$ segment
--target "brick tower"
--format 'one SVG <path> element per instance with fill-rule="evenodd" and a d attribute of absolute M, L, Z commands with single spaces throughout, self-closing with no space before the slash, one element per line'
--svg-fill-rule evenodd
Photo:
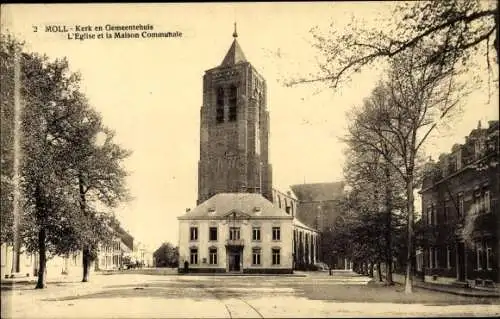
<path fill-rule="evenodd" d="M 236 25 L 232 44 L 220 65 L 206 71 L 203 80 L 203 103 L 200 113 L 201 117 L 200 126 L 200 158 L 198 166 L 198 205 L 218 193 L 234 193 L 238 192 L 259 193 L 272 202 L 272 168 L 269 162 L 269 116 L 266 103 L 266 81 L 246 59 L 237 40 Z"/>

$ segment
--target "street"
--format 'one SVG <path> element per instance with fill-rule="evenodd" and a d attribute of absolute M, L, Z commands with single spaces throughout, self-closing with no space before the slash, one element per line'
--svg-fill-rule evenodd
<path fill-rule="evenodd" d="M 25 318 L 189 318 L 218 318 L 329 317 L 368 317 L 435 316 L 439 315 L 454 316 L 500 316 L 500 303 L 498 299 L 466 297 L 419 289 L 410 296 L 403 294 L 401 286 L 386 287 L 370 282 L 370 278 L 347 272 L 337 272 L 331 277 L 325 272 L 306 273 L 302 276 L 232 276 L 154 275 L 126 272 L 112 275 L 94 274 L 89 283 L 81 283 L 77 279 L 60 282 L 49 282 L 46 290 L 35 290 L 33 284 L 18 285 L 12 289 L 2 288 L 2 317 Z"/>

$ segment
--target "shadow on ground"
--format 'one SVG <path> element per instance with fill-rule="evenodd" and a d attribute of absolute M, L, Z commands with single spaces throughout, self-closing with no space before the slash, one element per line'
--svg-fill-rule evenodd
<path fill-rule="evenodd" d="M 339 302 L 421 304 L 432 306 L 479 304 L 500 304 L 500 299 L 469 297 L 465 297 L 415 288 L 413 294 L 407 296 L 401 286 L 384 286 L 377 283 L 359 280 L 357 284 L 347 284 L 345 278 L 332 278 L 326 277 L 310 278 L 300 280 L 290 279 L 286 280 L 278 277 L 267 279 L 247 277 L 225 278 L 221 280 L 209 280 L 202 278 L 177 281 L 178 280 L 155 280 L 134 284 L 111 285 L 104 287 L 102 291 L 75 296 L 70 296 L 59 298 L 48 298 L 44 301 L 63 301 L 85 299 L 130 298 L 162 298 L 169 299 L 188 298 L 196 301 L 211 299 L 240 298 L 247 300 L 288 296 L 301 297 L 312 300 L 320 300 L 332 302 Z"/>

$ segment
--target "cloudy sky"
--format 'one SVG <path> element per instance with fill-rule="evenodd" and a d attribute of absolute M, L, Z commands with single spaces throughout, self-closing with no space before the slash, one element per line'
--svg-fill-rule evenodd
<path fill-rule="evenodd" d="M 316 71 L 315 57 L 317 53 L 311 46 L 310 28 L 317 26 L 324 31 L 331 27 L 343 30 L 352 17 L 365 19 L 365 25 L 375 24 L 374 18 L 388 16 L 392 4 L 387 2 L 323 3 L 316 3 L 186 4 L 117 4 L 2 5 L 2 30 L 11 32 L 26 41 L 28 50 L 45 53 L 52 58 L 68 57 L 72 71 L 79 71 L 83 77 L 82 88 L 93 106 L 102 113 L 106 125 L 115 130 L 117 142 L 134 152 L 125 164 L 130 173 L 128 181 L 134 200 L 117 210 L 118 217 L 135 238 L 155 249 L 163 241 L 177 242 L 178 227 L 176 217 L 195 205 L 197 194 L 197 162 L 199 158 L 199 112 L 202 101 L 202 78 L 204 71 L 219 65 L 232 42 L 233 24 L 237 20 L 239 42 L 247 58 L 268 81 L 268 103 L 271 119 L 270 159 L 273 166 L 274 187 L 285 190 L 289 185 L 306 182 L 330 182 L 342 179 L 343 146 L 337 139 L 345 133 L 345 113 L 368 95 L 379 75 L 368 69 L 338 91 L 308 85 L 288 88 L 281 85 L 280 81 L 297 72 L 304 74 Z M 454 142 L 463 143 L 464 137 L 479 123 L 498 118 L 498 90 L 490 100 L 483 90 L 468 96 L 462 117 L 453 122 L 452 129 L 440 131 L 430 142 L 427 152 L 434 157 L 449 150 Z M 182 38 L 69 40 L 66 33 L 45 32 L 45 26 L 58 25 L 74 28 L 78 25 L 104 26 L 112 25 L 151 24 L 156 32 L 182 32 Z"/>

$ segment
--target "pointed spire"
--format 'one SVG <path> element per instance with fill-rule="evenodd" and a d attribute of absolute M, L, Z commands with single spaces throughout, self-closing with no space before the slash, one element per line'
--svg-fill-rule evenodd
<path fill-rule="evenodd" d="M 238 37 L 237 30 L 237 25 L 235 21 L 234 23 L 234 31 L 232 36 L 236 39 Z"/>
<path fill-rule="evenodd" d="M 247 62 L 247 61 L 238 42 L 237 41 L 238 33 L 237 35 L 236 23 L 234 23 L 234 29 L 233 36 L 234 40 L 223 61 L 221 64 L 223 66 L 228 66 L 236 64 L 242 62 Z"/>
<path fill-rule="evenodd" d="M 478 123 L 477 129 L 481 129 L 481 120 L 479 120 Z"/>

